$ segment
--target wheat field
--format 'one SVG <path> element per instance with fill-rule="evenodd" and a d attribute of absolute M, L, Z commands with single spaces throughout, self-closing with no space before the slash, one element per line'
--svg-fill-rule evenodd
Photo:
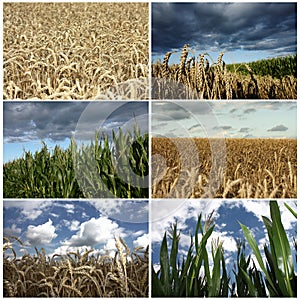
<path fill-rule="evenodd" d="M 152 197 L 157 198 L 266 198 L 297 198 L 297 141 L 293 139 L 225 139 L 225 141 L 216 139 L 205 139 L 197 138 L 193 139 L 185 138 L 152 138 L 152 158 L 158 155 L 160 159 L 152 159 Z M 200 162 L 188 165 L 181 163 L 192 155 L 189 150 L 192 141 L 195 145 L 199 161 Z M 224 164 L 217 162 L 224 158 Z M 222 146 L 223 141 L 225 145 L 225 151 Z"/>
<path fill-rule="evenodd" d="M 143 100 L 148 98 L 148 25 L 148 3 L 118 3 L 4 3 L 3 8 L 3 99 L 93 99 L 103 100 L 117 99 L 139 99 Z"/>
<path fill-rule="evenodd" d="M 115 242 L 117 250 L 114 257 L 107 255 L 101 255 L 94 252 L 94 250 L 87 250 L 83 253 L 78 252 L 70 252 L 65 255 L 54 254 L 52 257 L 48 257 L 45 252 L 44 248 L 36 249 L 36 255 L 25 254 L 21 257 L 17 257 L 14 248 L 16 243 L 24 244 L 19 238 L 10 236 L 11 237 L 4 237 L 3 250 L 3 296 L 6 297 L 148 297 L 148 249 L 140 248 L 136 248 L 132 252 L 121 238 L 115 238 Z"/>
<path fill-rule="evenodd" d="M 248 63 L 244 65 L 248 75 L 230 71 L 223 60 L 224 52 L 220 52 L 217 62 L 214 62 L 210 56 L 206 53 L 195 56 L 195 52 L 187 43 L 181 50 L 180 62 L 173 64 L 169 63 L 170 58 L 175 52 L 170 51 L 166 53 L 162 62 L 152 63 L 152 99 L 210 99 L 214 100 L 229 99 L 297 99 L 297 79 L 292 75 L 281 76 L 283 78 L 275 78 L 271 76 L 256 76 Z M 272 67 L 277 68 L 276 61 Z"/>

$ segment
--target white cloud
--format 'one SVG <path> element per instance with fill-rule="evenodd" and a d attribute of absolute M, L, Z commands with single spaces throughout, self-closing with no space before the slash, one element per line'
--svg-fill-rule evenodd
<path fill-rule="evenodd" d="M 223 243 L 223 247 L 226 252 L 236 252 L 237 249 L 236 244 L 236 240 L 230 235 L 227 234 L 229 233 L 225 231 L 223 232 L 213 231 L 212 235 L 211 236 L 208 241 L 208 242 L 210 245 L 213 240 L 218 240 Z"/>
<path fill-rule="evenodd" d="M 106 217 L 103 216 L 96 219 L 94 217 L 87 221 L 80 224 L 78 232 L 74 235 L 68 240 L 64 241 L 64 245 L 77 247 L 86 246 L 92 246 L 99 243 L 104 243 L 115 236 L 124 235 L 123 233 L 124 229 L 119 227 L 119 225 L 115 222 Z"/>
<path fill-rule="evenodd" d="M 189 200 L 189 215 L 193 216 L 194 219 L 197 220 L 199 215 L 202 214 L 202 220 L 204 221 L 207 216 L 214 212 L 213 214 L 213 218 L 217 219 L 219 216 L 218 209 L 223 205 L 223 201 L 212 200 L 214 201 L 209 200 L 201 201 Z"/>
<path fill-rule="evenodd" d="M 55 218 L 58 218 L 59 216 L 59 215 L 54 213 L 50 213 L 51 216 Z"/>
<path fill-rule="evenodd" d="M 198 220 L 198 216 L 202 213 L 202 220 L 204 220 L 208 215 L 214 211 L 213 217 L 218 219 L 219 215 L 217 211 L 222 204 L 222 201 L 214 201 L 206 200 L 202 201 L 192 200 L 161 200 L 157 201 L 153 201 L 151 205 L 152 205 L 151 215 L 152 223 L 152 242 L 156 243 L 160 243 L 163 237 L 166 230 L 170 229 L 170 225 L 177 223 L 177 230 L 183 230 L 187 228 L 186 220 L 191 219 Z M 187 240 L 182 236 L 186 244 Z"/>
<path fill-rule="evenodd" d="M 106 243 L 102 249 L 100 250 L 100 254 L 103 255 L 107 255 L 111 257 L 114 257 L 117 250 L 115 243 L 115 239 L 113 238 L 109 238 L 111 239 L 108 239 Z"/>
<path fill-rule="evenodd" d="M 180 238 L 179 242 L 181 247 L 189 247 L 191 242 L 191 238 L 190 235 L 180 233 L 182 234 L 180 234 Z"/>
<path fill-rule="evenodd" d="M 253 213 L 256 217 L 256 218 L 262 222 L 262 215 L 267 217 L 270 218 L 270 214 L 269 203 L 268 201 L 246 200 L 248 201 L 240 201 L 241 203 L 244 207 L 247 212 L 249 212 Z"/>
<path fill-rule="evenodd" d="M 9 236 L 16 236 L 18 237 L 21 233 L 21 229 L 16 226 L 16 224 L 14 224 L 10 227 L 6 228 L 4 228 L 3 233 L 4 231 L 4 235 Z"/>
<path fill-rule="evenodd" d="M 64 219 L 63 221 L 62 219 L 62 221 L 64 225 L 64 226 L 69 227 L 71 223 L 69 220 Z"/>
<path fill-rule="evenodd" d="M 52 224 L 52 220 L 50 218 L 46 223 L 39 225 L 35 226 L 31 225 L 28 226 L 26 234 L 26 237 L 29 243 L 29 244 L 33 245 L 48 244 L 55 238 L 58 236 L 55 232 L 55 228 Z"/>
<path fill-rule="evenodd" d="M 100 200 L 91 200 L 90 202 L 101 214 L 108 215 L 109 215 L 121 212 L 120 211 L 121 207 L 123 201 L 119 200 L 113 200 L 113 201 L 110 199 L 102 199 Z"/>
<path fill-rule="evenodd" d="M 178 231 L 183 230 L 187 227 L 186 220 L 194 216 L 193 209 L 191 211 L 189 207 L 189 202 L 186 200 L 162 200 L 156 201 L 154 200 L 151 205 L 152 205 L 151 216 L 152 224 L 152 228 L 151 237 L 152 243 L 160 243 L 164 235 L 165 231 L 169 230 L 171 225 L 175 224 L 177 221 L 177 227 Z"/>
<path fill-rule="evenodd" d="M 133 237 L 137 237 L 142 235 L 146 233 L 145 232 L 144 230 L 138 230 L 140 231 L 132 232 L 131 235 Z"/>
<path fill-rule="evenodd" d="M 283 226 L 286 229 L 284 230 L 289 230 L 293 228 L 293 224 L 296 223 L 297 220 L 292 214 L 285 206 L 283 202 L 280 202 L 279 205 L 281 213 L 281 218 Z M 283 201 L 287 204 L 295 211 L 297 212 L 297 208 L 296 203 L 295 201 Z"/>
<path fill-rule="evenodd" d="M 154 264 L 153 265 L 154 271 L 157 273 L 160 269 L 160 264 L 158 263 Z"/>
<path fill-rule="evenodd" d="M 150 242 L 149 237 L 150 239 L 149 234 L 146 233 L 141 236 L 140 236 L 135 240 L 133 242 L 134 247 L 142 247 L 146 248 L 149 244 Z"/>
<path fill-rule="evenodd" d="M 219 229 L 221 229 L 225 227 L 226 227 L 227 224 L 223 223 L 219 225 L 217 223 L 215 227 Z"/>
<path fill-rule="evenodd" d="M 63 205 L 67 212 L 71 214 L 74 214 L 75 210 L 75 206 L 72 204 L 65 204 Z"/>
<path fill-rule="evenodd" d="M 81 217 L 84 218 L 88 218 L 89 217 L 86 212 L 82 212 Z"/>
<path fill-rule="evenodd" d="M 86 252 L 86 251 L 91 249 L 91 247 L 75 247 L 64 245 L 57 247 L 52 253 L 49 253 L 48 256 L 51 257 L 55 254 L 61 255 L 65 255 L 70 252 L 75 252 L 79 251 L 80 254 L 82 254 Z"/>
<path fill-rule="evenodd" d="M 268 237 L 266 236 L 258 240 L 258 246 L 261 251 L 265 250 L 264 249 L 265 244 L 269 245 Z"/>
<path fill-rule="evenodd" d="M 20 209 L 22 214 L 25 218 L 30 220 L 34 220 L 40 216 L 43 212 L 46 209 L 51 206 L 52 206 L 52 202 L 50 201 L 44 201 L 34 200 L 30 201 L 26 200 L 27 201 L 6 201 L 4 202 L 4 206 L 5 208 L 9 208 L 11 207 Z"/>
<path fill-rule="evenodd" d="M 74 221 L 71 221 L 69 228 L 71 231 L 75 231 L 79 229 L 79 226 L 80 222 L 76 220 L 72 220 Z"/>
<path fill-rule="evenodd" d="M 256 216 L 258 220 L 262 221 L 262 216 L 264 216 L 270 219 L 271 219 L 269 201 L 248 200 L 246 201 L 241 201 L 242 205 L 245 207 L 246 211 L 251 212 Z M 291 213 L 285 206 L 284 204 L 285 202 L 295 210 L 297 210 L 295 203 L 296 202 L 288 201 L 277 201 L 280 211 L 281 215 L 281 219 L 283 226 L 286 230 L 293 228 L 293 224 L 296 223 L 296 219 Z"/>
<path fill-rule="evenodd" d="M 148 222 L 148 203 L 145 201 L 131 201 L 104 199 L 99 200 L 93 200 L 89 203 L 94 206 L 99 212 L 101 216 L 107 216 L 114 219 L 134 223 L 139 223 Z"/>

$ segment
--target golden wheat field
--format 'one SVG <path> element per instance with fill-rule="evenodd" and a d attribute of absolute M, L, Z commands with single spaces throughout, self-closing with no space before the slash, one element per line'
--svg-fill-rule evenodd
<path fill-rule="evenodd" d="M 297 198 L 297 141 L 293 139 L 228 139 L 222 140 L 197 138 L 193 139 L 183 138 L 152 138 L 152 197 L 157 198 Z M 198 163 L 182 164 L 183 161 L 193 155 L 189 149 L 191 142 L 195 143 L 199 159 Z M 224 159 L 224 163 L 217 162 Z M 224 141 L 225 148 L 221 147 Z"/>
<path fill-rule="evenodd" d="M 148 99 L 148 39 L 148 3 L 34 3 L 3 3 L 3 99 L 85 99 Z"/>
<path fill-rule="evenodd" d="M 115 243 L 118 250 L 113 257 L 106 255 L 95 254 L 94 250 L 87 250 L 83 253 L 78 252 L 70 252 L 65 255 L 54 255 L 51 257 L 46 256 L 45 250 L 42 247 L 40 251 L 36 248 L 36 255 L 25 254 L 21 257 L 17 257 L 14 248 L 14 242 L 23 243 L 16 237 L 4 237 L 3 250 L 3 296 L 6 297 L 148 297 L 148 249 L 140 248 L 136 248 L 131 252 L 125 243 L 121 238 L 116 238 Z"/>
<path fill-rule="evenodd" d="M 175 53 L 171 51 L 166 53 L 162 62 L 152 63 L 152 98 L 155 99 L 297 99 L 297 79 L 292 75 L 281 76 L 283 78 L 275 78 L 271 76 L 256 76 L 248 64 L 244 64 L 248 74 L 247 75 L 230 71 L 223 60 L 224 51 L 220 53 L 217 62 L 214 62 L 209 55 L 205 53 L 195 57 L 194 50 L 186 44 L 181 51 L 180 62 L 177 64 L 169 64 L 169 58 Z M 276 63 L 271 66 L 277 69 Z"/>

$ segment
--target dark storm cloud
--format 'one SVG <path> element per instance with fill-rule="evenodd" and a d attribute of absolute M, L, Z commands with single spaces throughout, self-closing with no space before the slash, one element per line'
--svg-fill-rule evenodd
<path fill-rule="evenodd" d="M 122 103 L 110 102 L 24 102 L 4 102 L 4 142 L 21 142 L 39 139 L 50 139 L 55 142 L 64 140 L 70 137 L 75 131 L 80 119 L 81 129 L 93 132 L 98 129 L 110 132 L 113 128 L 117 128 L 130 119 L 134 119 L 145 114 L 145 123 L 147 123 L 147 103 L 135 102 Z M 88 112 L 82 118 L 82 113 L 87 111 L 86 108 L 88 108 Z M 99 127 L 103 122 L 103 127 Z"/>
<path fill-rule="evenodd" d="M 240 49 L 249 50 L 270 50 L 276 55 L 296 53 L 296 3 L 251 3 L 238 2 L 234 3 L 152 3 L 152 50 L 154 54 L 161 55 L 172 49 L 180 49 L 184 44 L 188 43 L 195 49 L 199 51 L 204 52 L 213 50 L 218 51 L 232 51 Z"/>
<path fill-rule="evenodd" d="M 268 132 L 277 131 L 283 132 L 281 131 L 287 131 L 288 129 L 289 128 L 283 125 L 279 125 L 272 127 L 273 128 L 267 130 Z"/>

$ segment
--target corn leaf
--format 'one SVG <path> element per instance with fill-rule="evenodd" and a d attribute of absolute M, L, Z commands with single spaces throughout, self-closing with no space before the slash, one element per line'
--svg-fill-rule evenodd
<path fill-rule="evenodd" d="M 277 265 L 282 277 L 284 279 L 287 291 L 289 296 L 295 296 L 291 285 L 291 281 L 294 275 L 294 267 L 292 254 L 291 250 L 286 233 L 281 221 L 281 217 L 278 205 L 276 201 L 270 201 L 270 207 L 272 223 L 272 241 L 273 241 L 276 260 Z"/>

